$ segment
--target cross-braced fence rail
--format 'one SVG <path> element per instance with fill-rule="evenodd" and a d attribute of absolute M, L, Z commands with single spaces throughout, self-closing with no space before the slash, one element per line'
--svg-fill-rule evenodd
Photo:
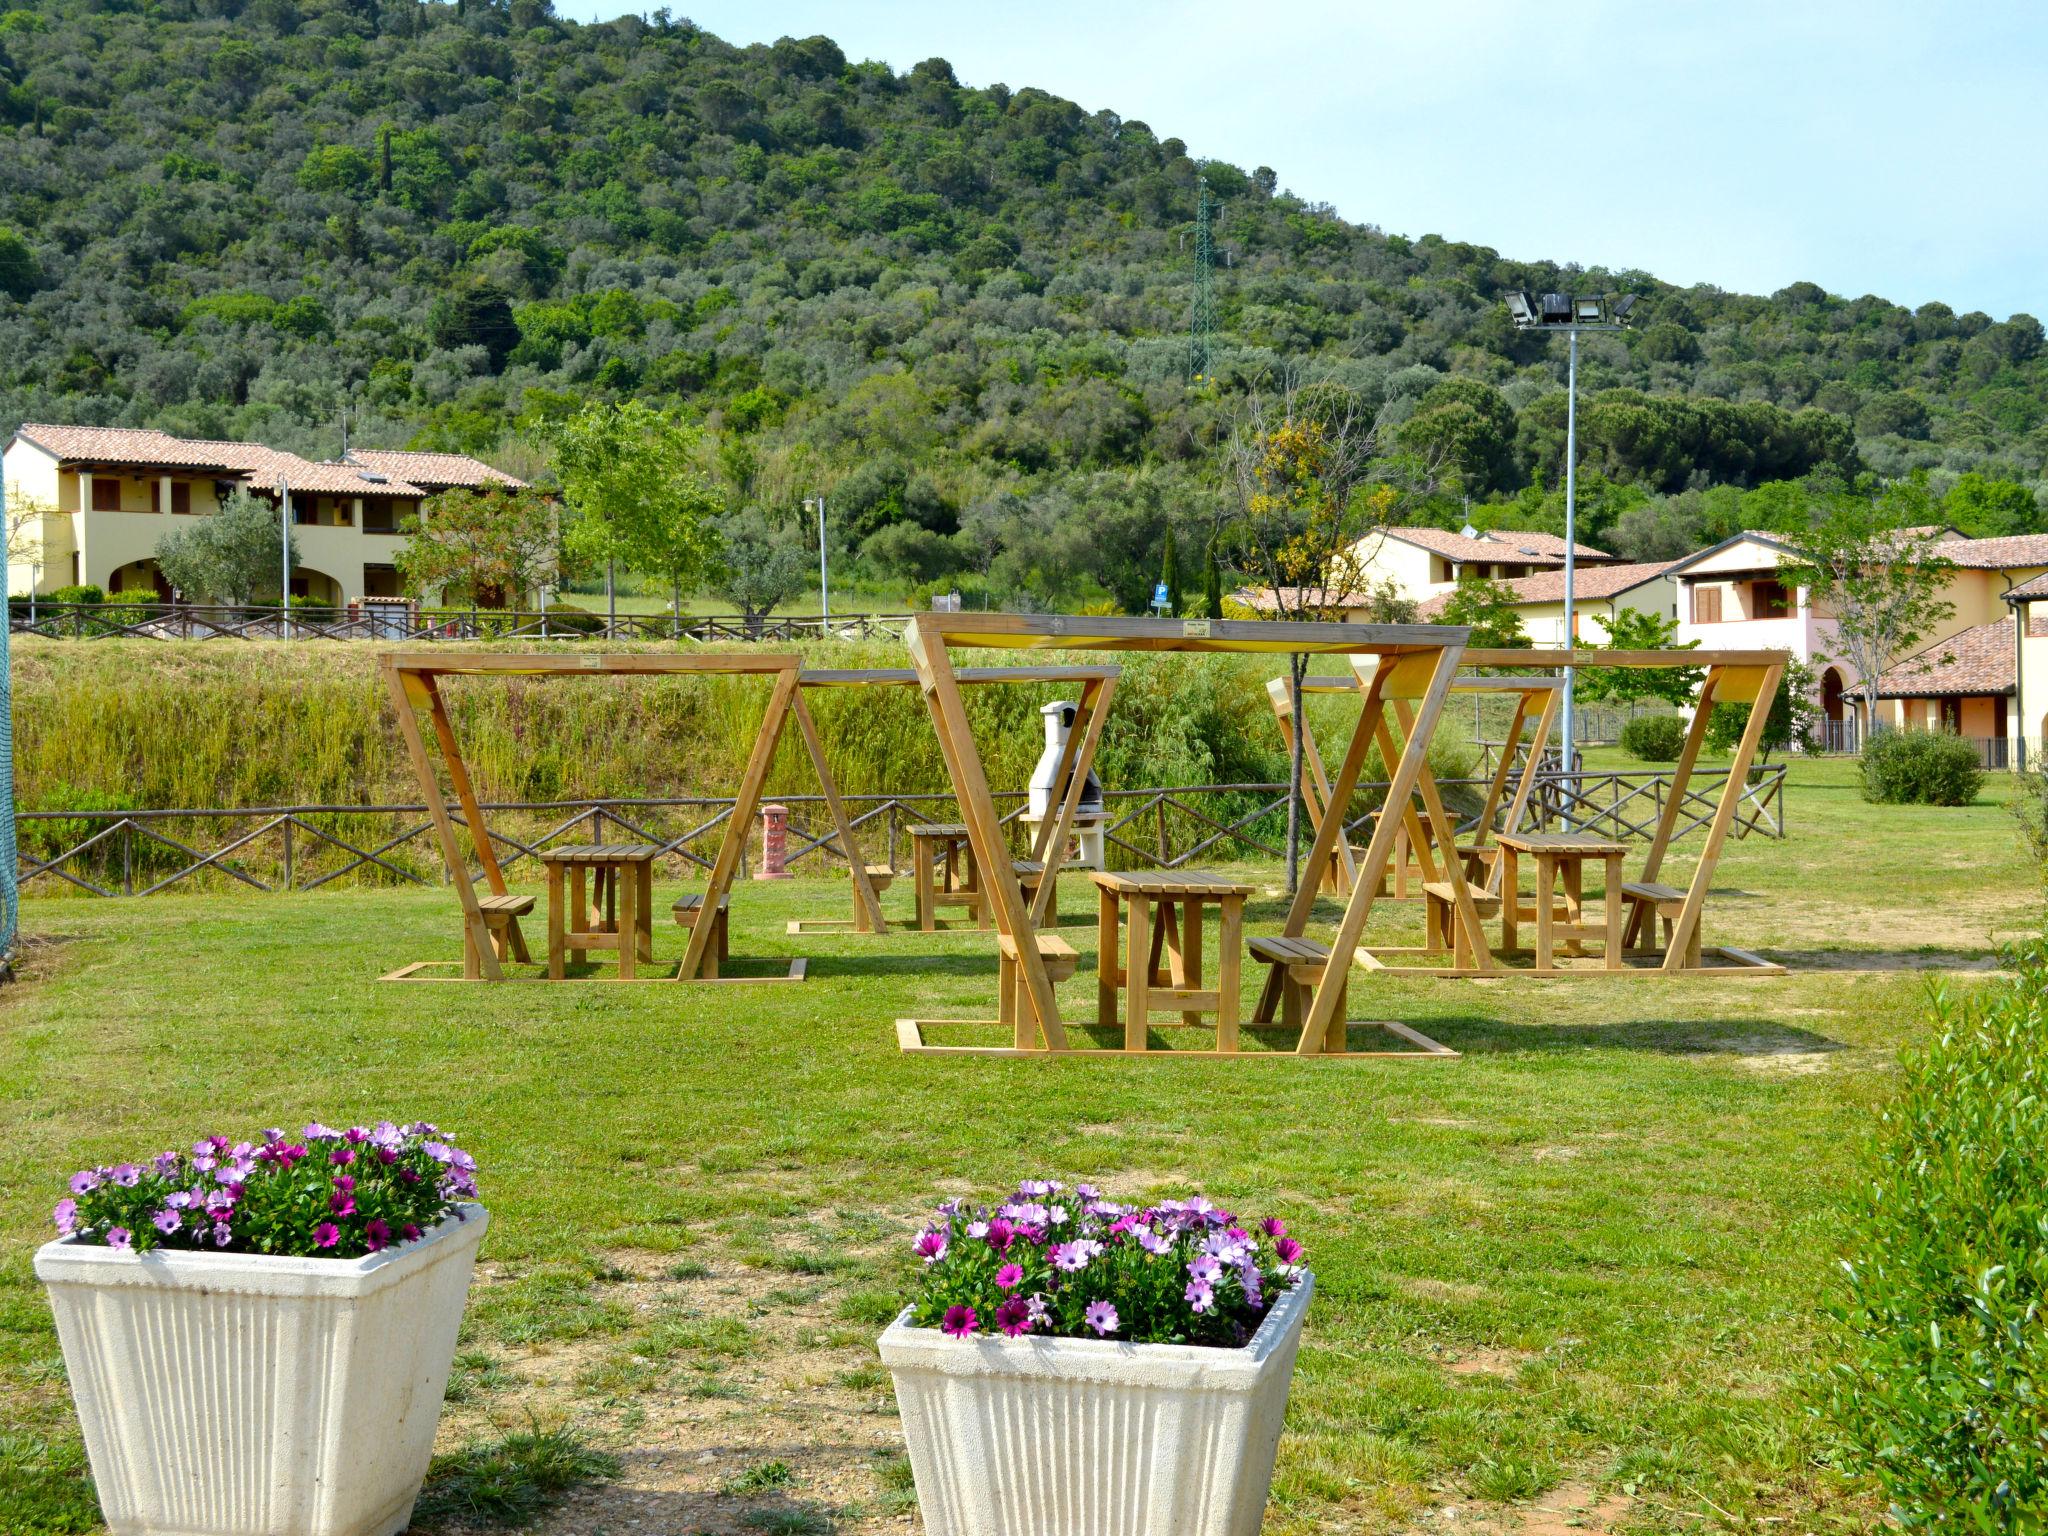
<path fill-rule="evenodd" d="M 444 879 L 424 805 L 302 805 L 223 809 L 29 811 L 20 813 L 19 883 L 99 897 L 147 896 L 179 886 L 245 887 L 264 892 L 307 891 L 342 885 L 438 884 Z M 1247 783 L 1106 791 L 1103 826 L 1110 863 L 1119 868 L 1181 868 L 1196 862 L 1284 857 L 1286 785 Z M 635 841 L 659 844 L 674 875 L 705 871 L 732 812 L 733 801 L 715 796 L 486 803 L 491 841 L 508 873 L 538 875 L 539 852 L 561 842 Z M 1670 793 L 1670 773 L 1639 772 L 1544 774 L 1531 804 L 1531 821 L 1544 830 L 1562 825 L 1624 838 L 1648 837 Z M 957 815 L 950 793 L 843 795 L 866 859 L 907 870 L 910 826 Z M 821 795 L 779 796 L 790 812 L 786 859 L 798 868 L 836 868 L 845 862 Z M 1784 768 L 1779 765 L 1746 786 L 1733 829 L 1736 835 L 1784 835 Z M 1718 789 L 1713 775 L 1697 775 L 1681 802 L 1676 838 L 1706 826 Z M 1441 780 L 1453 806 L 1477 807 L 1484 779 Z M 1023 815 L 1028 797 L 1018 790 L 994 796 L 1007 826 Z M 1377 811 L 1369 808 L 1346 824 L 1355 838 L 1368 837 Z M 758 858 L 758 833 L 751 829 L 746 869 Z M 1385 786 L 1365 785 L 1360 802 L 1376 801 Z"/>
<path fill-rule="evenodd" d="M 748 618 L 741 615 L 604 614 L 557 608 L 547 610 L 425 609 L 402 603 L 369 602 L 338 607 L 241 607 L 121 602 L 28 605 L 18 600 L 9 604 L 10 631 L 59 639 L 318 639 L 437 642 L 473 640 L 599 640 L 786 643 L 810 640 L 901 640 L 910 614 Z"/>

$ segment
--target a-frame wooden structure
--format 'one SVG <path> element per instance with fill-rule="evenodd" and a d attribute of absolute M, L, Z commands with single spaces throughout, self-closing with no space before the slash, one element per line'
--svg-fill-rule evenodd
<path fill-rule="evenodd" d="M 1039 824 L 1030 857 L 1044 866 L 1036 909 L 1043 915 L 1071 833 L 1120 670 L 1112 665 L 959 669 L 954 678 L 962 686 L 1005 684 L 1080 684 L 1081 694 L 1054 781 L 1068 787 L 1056 817 Z M 790 922 L 791 933 L 848 928 L 877 935 L 890 931 L 856 834 L 803 693 L 810 689 L 918 688 L 919 675 L 911 669 L 808 669 L 802 672 L 792 708 L 835 828 L 841 851 L 848 861 L 857 904 L 865 924 L 810 919 Z"/>
<path fill-rule="evenodd" d="M 1559 679 L 1547 677 L 1483 677 L 1464 674 L 1453 683 L 1454 694 L 1498 694 L 1515 698 L 1514 711 L 1480 811 L 1472 843 L 1458 852 L 1467 862 L 1468 879 L 1476 868 L 1493 866 L 1488 841 L 1533 710 L 1536 723 L 1501 829 L 1518 829 L 1534 785 L 1562 695 Z M 1304 774 L 1303 796 L 1313 827 L 1319 828 L 1328 806 L 1329 779 L 1313 730 L 1305 719 L 1300 726 Z M 1418 862 L 1421 881 L 1438 880 L 1432 827 L 1419 818 L 1412 804 L 1402 809 L 1402 826 L 1395 853 L 1396 863 L 1412 854 Z M 1338 836 L 1335 858 L 1325 871 L 1325 887 L 1340 896 L 1348 895 L 1356 874 L 1356 857 L 1347 834 Z M 1269 701 L 1284 742 L 1291 754 L 1296 728 L 1287 677 L 1277 677 L 1267 684 Z M 1360 694 L 1366 685 L 1361 674 L 1304 677 L 1302 694 Z M 1489 873 L 1487 890 L 1495 890 L 1494 877 Z"/>
<path fill-rule="evenodd" d="M 1329 655 L 1370 659 L 1374 667 L 1358 724 L 1330 783 L 1329 804 L 1348 804 L 1385 711 L 1405 708 L 1412 723 L 1407 750 L 1391 759 L 1389 800 L 1403 804 L 1415 788 L 1427 743 L 1454 679 L 1469 631 L 1453 626 L 962 614 L 919 614 L 907 628 L 909 648 L 979 861 L 989 874 L 1000 948 L 1018 976 L 1015 1041 L 1006 1046 L 932 1045 L 922 1039 L 925 1024 L 951 1021 L 898 1020 L 899 1045 L 908 1052 L 1023 1055 L 1073 1052 L 1047 960 L 1057 958 L 1059 940 L 1039 930 L 1039 914 L 1026 905 L 1010 864 L 980 754 L 970 732 L 949 647 Z M 1316 975 L 1291 1052 L 1256 1053 L 1086 1049 L 1088 1055 L 1350 1056 L 1342 1014 L 1352 954 L 1361 940 L 1381 874 L 1391 857 L 1397 818 L 1385 817 L 1374 831 L 1331 946 L 1309 945 L 1305 937 L 1317 894 L 1317 877 L 1304 878 L 1288 912 L 1283 937 L 1324 958 L 1297 961 L 1293 970 Z M 1342 818 L 1326 815 L 1317 831 L 1308 866 L 1317 872 L 1333 856 Z M 1417 1049 L 1399 1054 L 1442 1057 L 1454 1054 L 1399 1025 L 1390 1027 Z"/>
<path fill-rule="evenodd" d="M 802 658 L 790 653 L 502 654 L 396 653 L 380 656 L 380 667 L 451 883 L 456 891 L 478 977 L 488 980 L 504 979 L 456 830 L 424 740 L 423 719 L 432 730 L 480 870 L 491 896 L 507 895 L 504 877 L 439 687 L 438 679 L 449 676 L 554 678 L 603 676 L 728 675 L 759 677 L 770 686 L 767 708 L 712 863 L 703 897 L 703 911 L 717 912 L 736 875 L 783 725 L 797 697 Z M 700 921 L 692 925 L 686 951 L 674 979 L 697 979 L 717 925 Z"/>
<path fill-rule="evenodd" d="M 1705 673 L 1687 735 L 1640 876 L 1606 898 L 1626 902 L 1625 956 L 1631 963 L 1619 968 L 1511 972 L 1549 977 L 1638 976 L 1676 973 L 1731 976 L 1783 974 L 1783 968 L 1746 950 L 1701 944 L 1701 919 L 1718 861 L 1744 793 L 1766 721 L 1790 657 L 1785 651 L 1628 650 L 1468 650 L 1464 661 L 1473 668 L 1703 668 Z M 1752 709 L 1708 824 L 1698 863 L 1684 889 L 1658 883 L 1716 703 L 1748 703 Z M 1454 860 L 1446 878 L 1461 892 L 1457 920 L 1470 928 L 1471 961 L 1443 966 L 1386 965 L 1369 953 L 1359 956 L 1370 969 L 1394 975 L 1453 977 L 1507 974 L 1481 936 L 1476 904 Z M 1425 770 L 1419 787 L 1427 806 L 1432 789 Z M 1321 877 L 1320 862 L 1303 879 Z M 1515 892 L 1496 892 L 1502 900 L 1516 900 Z M 1429 806 L 1433 822 L 1448 824 Z M 1656 942 L 1659 924 L 1664 930 L 1662 945 Z"/>

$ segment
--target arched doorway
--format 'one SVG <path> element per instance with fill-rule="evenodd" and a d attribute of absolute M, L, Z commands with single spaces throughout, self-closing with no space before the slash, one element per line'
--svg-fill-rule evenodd
<path fill-rule="evenodd" d="M 107 590 L 111 594 L 136 594 L 151 597 L 156 601 L 168 603 L 172 597 L 172 590 L 152 557 L 123 564 L 110 574 Z"/>
<path fill-rule="evenodd" d="M 1827 749 L 1833 751 L 1854 750 L 1854 723 L 1845 706 L 1845 685 L 1839 669 L 1831 666 L 1823 673 L 1821 681 L 1821 701 L 1824 718 L 1823 730 Z"/>

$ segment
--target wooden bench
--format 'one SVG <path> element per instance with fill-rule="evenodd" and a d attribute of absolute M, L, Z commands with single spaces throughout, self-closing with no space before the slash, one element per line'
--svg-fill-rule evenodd
<path fill-rule="evenodd" d="M 1458 918 L 1455 887 L 1449 880 L 1426 881 L 1422 887 L 1425 900 L 1426 946 L 1433 953 L 1452 953 L 1454 966 L 1475 966 L 1479 963 L 1472 937 L 1463 930 Z M 1502 906 L 1501 898 L 1468 884 L 1467 893 L 1480 920 L 1497 917 Z"/>
<path fill-rule="evenodd" d="M 1027 998 L 1028 989 L 1019 960 L 1020 948 L 1014 936 L 1002 934 L 999 938 L 999 1022 L 1011 1026 L 1014 1045 L 1020 1049 L 1032 1049 L 1036 1047 L 1034 1015 Z M 1063 939 L 1052 933 L 1040 932 L 1035 935 L 1036 949 L 1054 986 L 1074 976 L 1079 962 L 1078 953 Z"/>
<path fill-rule="evenodd" d="M 511 960 L 530 962 L 530 955 L 517 919 L 532 914 L 536 900 L 531 894 L 480 895 L 477 902 L 496 957 L 501 963 Z M 464 930 L 465 976 L 480 974 L 480 961 L 475 949 L 473 937 L 465 921 Z"/>
<path fill-rule="evenodd" d="M 1254 1024 L 1273 1024 L 1277 1007 L 1282 1026 L 1300 1032 L 1316 989 L 1333 970 L 1329 946 L 1303 938 L 1279 936 L 1252 938 L 1246 947 L 1254 961 L 1271 967 L 1253 1016 Z M 1343 1053 L 1345 1047 L 1349 964 L 1337 968 L 1329 983 L 1338 989 L 1337 1001 L 1325 1039 L 1324 1050 Z"/>
<path fill-rule="evenodd" d="M 1651 949 L 1650 932 L 1653 919 L 1660 924 L 1664 947 L 1669 948 L 1675 922 L 1682 911 L 1687 895 L 1685 890 L 1653 882 L 1623 882 L 1620 892 L 1628 905 L 1623 948 L 1631 952 L 1646 952 Z M 1691 969 L 1702 964 L 1700 924 L 1695 924 L 1682 963 Z"/>
<path fill-rule="evenodd" d="M 719 963 L 728 957 L 729 893 L 720 896 L 715 916 L 712 938 L 706 949 L 699 973 L 705 979 L 716 979 L 719 974 Z M 704 904 L 704 894 L 692 892 L 680 896 L 673 905 L 672 914 L 676 923 L 683 928 L 692 928 L 699 919 Z"/>
<path fill-rule="evenodd" d="M 1042 861 L 1019 859 L 1013 861 L 1013 870 L 1019 882 L 1022 894 L 1027 904 L 1035 902 L 1037 893 L 1045 877 L 1045 866 Z M 1057 883 L 1055 878 L 1054 892 L 1049 900 L 1046 912 L 1041 926 L 1048 928 L 1058 926 L 1058 906 Z"/>
<path fill-rule="evenodd" d="M 865 864 L 864 868 L 869 884 L 878 900 L 888 890 L 894 879 L 894 868 L 887 864 Z M 853 896 L 853 917 L 855 932 L 871 932 L 868 915 L 860 899 L 856 884 Z"/>

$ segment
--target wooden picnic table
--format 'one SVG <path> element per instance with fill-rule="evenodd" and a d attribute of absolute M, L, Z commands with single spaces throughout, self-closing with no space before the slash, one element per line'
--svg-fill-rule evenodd
<path fill-rule="evenodd" d="M 956 905 L 967 907 L 983 929 L 992 925 L 968 826 L 964 824 L 926 823 L 908 828 L 912 841 L 917 923 L 921 932 L 937 932 L 937 907 Z"/>
<path fill-rule="evenodd" d="M 1582 954 L 1581 939 L 1597 936 L 1604 941 L 1603 966 L 1610 971 L 1623 969 L 1623 863 L 1627 850 L 1623 843 L 1587 834 L 1504 832 L 1497 835 L 1501 866 L 1500 892 L 1504 950 L 1519 950 L 1519 922 L 1532 914 L 1536 925 L 1533 961 L 1536 972 L 1554 972 L 1556 940 L 1564 939 L 1568 954 Z M 1603 924 L 1597 929 L 1585 922 L 1583 908 L 1583 864 L 1595 858 L 1604 863 Z M 1532 910 L 1524 911 L 1518 884 L 1519 862 L 1526 857 L 1536 863 L 1536 888 Z M 1566 907 L 1565 921 L 1558 923 L 1554 895 L 1561 876 Z"/>
<path fill-rule="evenodd" d="M 652 962 L 652 869 L 663 848 L 653 843 L 569 844 L 541 851 L 540 857 L 548 872 L 548 975 L 555 980 L 565 976 L 565 954 L 580 964 L 589 949 L 611 949 L 618 954 L 618 974 L 623 980 L 635 977 L 637 960 Z"/>
<path fill-rule="evenodd" d="M 1236 1050 L 1239 1029 L 1243 906 L 1258 887 L 1206 872 L 1184 870 L 1167 872 L 1098 872 L 1091 876 L 1099 891 L 1098 1018 L 1104 1025 L 1117 1019 L 1119 989 L 1124 993 L 1125 1050 L 1146 1051 L 1150 1012 L 1178 1010 L 1187 1025 L 1200 1025 L 1204 1012 L 1216 1015 L 1217 1050 Z M 1219 964 L 1215 989 L 1202 987 L 1204 911 L 1212 904 L 1219 912 Z M 1120 916 L 1127 931 L 1127 949 L 1120 964 L 1118 936 Z"/>

